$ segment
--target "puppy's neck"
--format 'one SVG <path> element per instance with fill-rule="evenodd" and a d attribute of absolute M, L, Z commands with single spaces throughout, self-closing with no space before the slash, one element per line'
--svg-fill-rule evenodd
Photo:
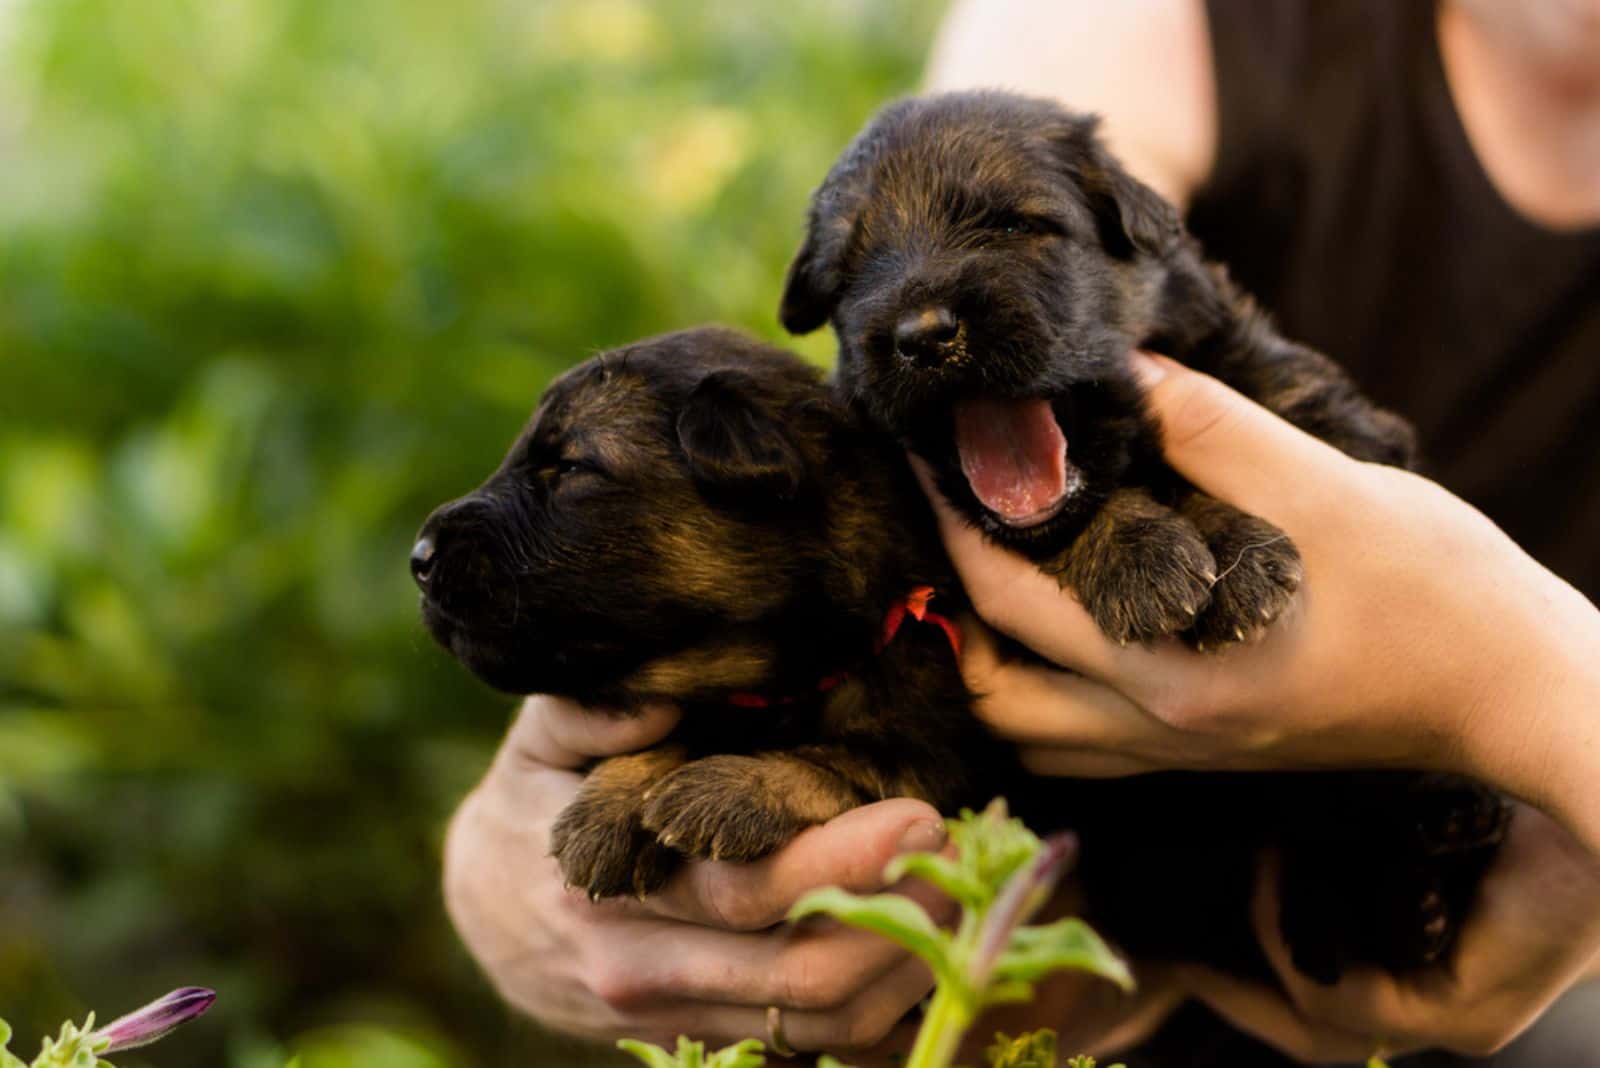
<path fill-rule="evenodd" d="M 1226 347 L 1237 335 L 1247 317 L 1239 309 L 1250 305 L 1221 264 L 1204 261 L 1197 241 L 1186 235 L 1177 251 L 1163 261 L 1150 261 L 1144 272 L 1144 318 L 1133 331 L 1135 344 L 1193 365 L 1195 355 Z"/>

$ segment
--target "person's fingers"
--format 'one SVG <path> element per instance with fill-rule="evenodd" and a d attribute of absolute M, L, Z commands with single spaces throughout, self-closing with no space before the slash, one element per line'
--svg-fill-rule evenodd
<path fill-rule="evenodd" d="M 1286 996 L 1300 1018 L 1320 1028 L 1337 1028 L 1366 1037 L 1391 1055 L 1440 1044 L 1440 1036 L 1421 1026 L 1418 1010 L 1425 1007 L 1412 989 L 1378 968 L 1348 969 L 1336 984 L 1321 985 L 1294 968 L 1291 951 L 1280 930 L 1281 863 L 1277 856 L 1269 853 L 1261 863 L 1251 906 L 1253 925 L 1259 942 Z"/>
<path fill-rule="evenodd" d="M 975 710 L 980 719 L 998 736 L 1023 745 L 1056 745 L 1094 748 L 1116 752 L 1142 752 L 1153 734 L 1175 732 L 1151 718 L 1123 694 L 1090 677 L 1036 662 L 1004 658 L 985 627 L 963 623 L 963 674 L 977 698 Z"/>
<path fill-rule="evenodd" d="M 1027 769 L 1045 775 L 1105 778 L 1190 767 L 1214 767 L 1218 758 L 1233 759 L 1235 754 L 1213 751 L 1205 734 L 1182 730 L 1149 714 L 1136 701 L 1104 682 L 1035 660 L 1004 658 L 987 626 L 963 617 L 963 674 L 976 697 L 975 712 L 995 734 L 1022 747 L 1020 756 Z M 1149 659 L 1150 664 L 1165 664 L 1178 653 L 1164 653 Z"/>
<path fill-rule="evenodd" d="M 1018 758 L 1023 767 L 1033 774 L 1048 777 L 1065 777 L 1091 779 L 1122 778 L 1171 769 L 1172 765 L 1152 761 L 1134 756 L 1096 750 L 1061 747 L 1032 746 L 1019 749 Z"/>
<path fill-rule="evenodd" d="M 837 886 L 859 893 L 884 889 L 883 870 L 892 858 L 902 852 L 938 851 L 947 841 L 943 820 L 930 804 L 901 797 L 853 809 L 820 826 L 809 828 L 773 856 L 751 863 L 699 861 L 687 865 L 661 891 L 645 899 L 641 907 L 657 915 L 685 922 L 738 931 L 760 930 L 781 922 L 802 894 L 818 887 Z"/>
<path fill-rule="evenodd" d="M 1167 358 L 1134 351 L 1129 360 L 1143 388 L 1147 405 L 1161 427 L 1163 454 L 1171 466 L 1203 491 L 1289 529 L 1302 525 L 1294 521 L 1302 514 L 1325 514 L 1328 499 L 1340 499 L 1341 485 L 1353 486 L 1363 467 L 1332 446 L 1301 430 L 1212 377 L 1187 368 Z"/>
<path fill-rule="evenodd" d="M 1282 994 L 1268 987 L 1221 973 L 1199 968 L 1185 968 L 1181 974 L 1189 991 L 1231 1025 L 1276 1048 L 1292 1058 L 1309 1063 L 1339 1063 L 1363 1061 L 1379 1053 L 1392 1054 L 1401 1052 L 1374 1038 L 1305 1019 Z"/>
<path fill-rule="evenodd" d="M 1339 1021 L 1343 1026 L 1412 1046 L 1436 1046 L 1469 1053 L 1486 1053 L 1498 1048 L 1532 1023 L 1582 969 L 1593 941 L 1581 928 L 1593 912 L 1594 874 L 1593 858 L 1569 852 L 1574 841 L 1552 820 L 1532 808 L 1520 807 L 1495 866 L 1480 888 L 1476 903 L 1459 936 L 1451 966 L 1426 969 L 1399 980 L 1376 968 L 1351 969 L 1334 986 L 1321 986 L 1295 971 L 1276 923 L 1278 884 L 1275 867 L 1264 865 L 1253 908 L 1258 937 L 1288 996 L 1308 1018 Z"/>
<path fill-rule="evenodd" d="M 595 758 L 636 751 L 648 747 L 665 737 L 677 723 L 680 716 L 678 710 L 664 706 L 650 706 L 628 714 L 589 709 L 570 701 L 545 695 L 533 695 L 524 702 L 508 736 L 506 749 L 523 760 L 558 768 L 577 768 Z"/>
<path fill-rule="evenodd" d="M 844 1010 L 826 1013 L 785 1011 L 783 1017 L 785 1035 L 796 1050 L 814 1051 L 863 1049 L 878 1045 L 932 990 L 934 983 L 926 964 L 919 959 L 910 958 L 865 991 Z"/>
<path fill-rule="evenodd" d="M 896 1029 L 906 1015 L 931 991 L 934 982 L 925 964 L 910 957 L 844 1006 L 826 1011 L 780 1009 L 782 1036 L 797 1052 L 846 1051 L 877 1046 Z M 652 1012 L 638 1020 L 642 1031 L 681 1031 L 720 1042 L 748 1038 L 769 1039 L 767 1007 L 707 1004 L 698 1006 L 678 1006 L 665 1013 Z"/>
<path fill-rule="evenodd" d="M 623 972 L 602 979 L 622 999 L 644 1003 L 663 995 L 725 1004 L 759 1006 L 772 1005 L 803 1011 L 827 1011 L 846 1006 L 907 960 L 907 951 L 876 933 L 821 919 L 793 927 L 786 925 L 770 931 L 745 933 L 666 922 L 622 932 L 629 942 L 601 954 L 596 966 L 604 969 L 609 961 Z M 908 879 L 893 889 L 924 909 L 938 925 L 954 923 L 959 907 L 930 886 Z"/>

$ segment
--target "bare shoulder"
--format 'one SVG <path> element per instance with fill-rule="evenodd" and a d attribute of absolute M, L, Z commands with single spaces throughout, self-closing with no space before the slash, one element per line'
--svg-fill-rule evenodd
<path fill-rule="evenodd" d="M 1071 108 L 1101 114 L 1108 145 L 1135 175 L 1182 207 L 1212 170 L 1217 138 L 1216 94 L 1207 16 L 1202 0 L 955 0 L 940 28 L 925 77 L 928 90 L 994 86 L 1054 98 Z"/>

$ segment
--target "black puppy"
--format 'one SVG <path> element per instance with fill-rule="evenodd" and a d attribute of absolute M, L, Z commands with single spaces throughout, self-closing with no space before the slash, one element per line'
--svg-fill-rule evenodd
<path fill-rule="evenodd" d="M 555 381 L 500 467 L 478 490 L 433 512 L 411 556 L 425 622 L 437 640 L 486 681 L 511 693 L 555 693 L 623 711 L 667 701 L 685 710 L 680 728 L 653 750 L 599 762 L 554 828 L 553 848 L 569 881 L 599 897 L 658 889 L 682 856 L 753 860 L 772 852 L 804 828 L 864 803 L 893 796 L 919 796 L 947 812 L 986 801 L 1011 778 L 1011 757 L 975 722 L 953 651 L 958 634 L 943 614 L 959 607 L 959 590 L 899 447 L 835 400 L 816 370 L 796 357 L 725 329 L 704 328 L 654 338 L 589 360 Z"/>
<path fill-rule="evenodd" d="M 1212 374 L 1357 458 L 1405 466 L 1414 463 L 1413 434 L 1401 419 L 1372 405 L 1331 360 L 1283 338 L 1218 266 L 1206 263 L 1169 203 L 1126 173 L 1097 140 L 1094 121 L 1045 102 L 998 92 L 970 92 L 903 101 L 886 108 L 845 151 L 813 198 L 806 239 L 791 268 L 779 315 L 794 333 L 832 321 L 840 343 L 839 382 L 845 396 L 930 462 L 943 495 L 992 539 L 1031 558 L 1070 587 L 1109 637 L 1125 642 L 1179 635 L 1203 649 L 1243 640 L 1275 619 L 1294 597 L 1303 571 L 1294 544 L 1272 524 L 1200 493 L 1168 469 L 1125 358 L 1135 345 L 1160 351 Z M 1284 929 L 1302 970 L 1330 981 L 1352 960 L 1409 968 L 1441 955 L 1504 828 L 1505 808 L 1492 794 L 1455 780 L 1392 773 L 1381 775 L 1155 777 L 1116 788 L 1084 786 L 1074 822 L 1105 820 L 1101 803 L 1115 790 L 1122 808 L 1190 824 L 1211 854 L 1219 840 L 1270 843 L 1285 851 Z M 1109 818 L 1098 857 L 1086 834 L 1085 863 L 1106 866 L 1106 884 L 1161 877 L 1173 859 L 1121 848 L 1141 818 Z M 1104 896 L 1108 909 L 1124 906 L 1112 934 L 1150 929 L 1142 894 Z M 1174 929 L 1153 939 L 1160 943 L 1192 937 Z"/>

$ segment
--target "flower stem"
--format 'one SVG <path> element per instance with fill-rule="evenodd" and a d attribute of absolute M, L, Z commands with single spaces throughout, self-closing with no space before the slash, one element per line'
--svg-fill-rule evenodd
<path fill-rule="evenodd" d="M 912 1050 L 903 1068 L 950 1068 L 958 1051 L 960 1043 L 971 1022 L 970 1013 L 954 991 L 942 983 L 935 991 Z"/>

